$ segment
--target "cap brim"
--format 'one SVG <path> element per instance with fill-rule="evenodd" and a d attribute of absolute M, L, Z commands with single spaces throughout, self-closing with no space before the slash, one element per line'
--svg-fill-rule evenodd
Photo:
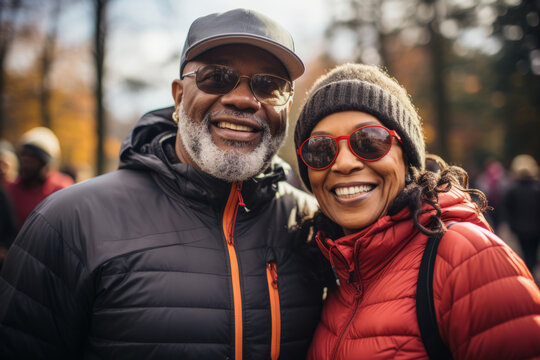
<path fill-rule="evenodd" d="M 247 36 L 244 34 L 228 34 L 226 35 L 222 35 L 212 38 L 207 38 L 200 41 L 187 50 L 184 64 L 206 51 L 219 46 L 233 44 L 246 44 L 255 46 L 263 49 L 274 55 L 279 60 L 280 60 L 287 70 L 292 81 L 295 80 L 301 76 L 305 70 L 304 64 L 296 54 L 287 48 L 265 38 L 254 36 Z"/>

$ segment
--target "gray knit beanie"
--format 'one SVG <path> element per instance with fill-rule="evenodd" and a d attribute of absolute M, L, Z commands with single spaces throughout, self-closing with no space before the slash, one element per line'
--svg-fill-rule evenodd
<path fill-rule="evenodd" d="M 368 113 L 376 117 L 386 128 L 397 131 L 403 142 L 402 147 L 408 162 L 408 166 L 423 170 L 425 161 L 425 146 L 422 128 L 420 119 L 405 89 L 385 73 L 375 66 L 359 64 L 345 64 L 337 67 L 319 78 L 308 92 L 306 101 L 297 120 L 294 138 L 296 149 L 310 136 L 313 128 L 325 117 L 331 114 L 344 111 L 356 110 Z M 299 170 L 302 179 L 307 189 L 311 191 L 311 187 L 307 173 L 307 167 L 297 154 Z"/>

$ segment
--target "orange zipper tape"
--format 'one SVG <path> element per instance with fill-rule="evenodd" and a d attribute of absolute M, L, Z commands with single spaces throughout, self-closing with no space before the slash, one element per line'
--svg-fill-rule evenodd
<path fill-rule="evenodd" d="M 280 352 L 281 330 L 281 321 L 280 306 L 278 284 L 278 279 L 277 270 L 275 262 L 268 262 L 266 269 L 270 300 L 271 312 L 271 360 L 278 360 Z"/>
<path fill-rule="evenodd" d="M 238 208 L 238 201 L 241 188 L 241 183 L 234 183 L 231 188 L 231 191 L 228 198 L 223 217 L 223 230 L 226 240 L 230 263 L 231 274 L 233 290 L 234 312 L 235 322 L 235 359 L 240 360 L 242 359 L 242 342 L 243 334 L 242 309 L 240 279 L 238 261 L 235 249 L 233 236 Z"/>

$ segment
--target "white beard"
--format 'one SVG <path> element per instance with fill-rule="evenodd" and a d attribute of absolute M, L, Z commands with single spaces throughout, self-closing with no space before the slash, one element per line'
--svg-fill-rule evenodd
<path fill-rule="evenodd" d="M 178 109 L 178 119 L 179 135 L 184 147 L 188 154 L 201 170 L 217 178 L 230 182 L 243 181 L 260 173 L 268 167 L 272 158 L 276 154 L 283 143 L 287 130 L 286 126 L 282 132 L 273 137 L 267 124 L 256 117 L 248 114 L 230 111 L 222 111 L 207 114 L 198 125 L 185 113 L 182 102 Z M 234 149 L 228 150 L 222 150 L 213 142 L 210 130 L 210 119 L 214 116 L 228 113 L 242 116 L 251 117 L 262 127 L 262 137 L 260 142 L 251 152 L 243 153 Z M 240 149 L 248 143 L 232 141 L 228 144 Z"/>

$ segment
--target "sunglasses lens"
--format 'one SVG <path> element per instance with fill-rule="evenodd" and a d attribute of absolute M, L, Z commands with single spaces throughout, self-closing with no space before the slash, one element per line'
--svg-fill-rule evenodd
<path fill-rule="evenodd" d="M 252 77 L 251 84 L 254 94 L 258 100 L 269 105 L 278 106 L 285 104 L 289 99 L 292 86 L 290 82 L 284 79 L 266 74 L 257 74 Z"/>
<path fill-rule="evenodd" d="M 366 160 L 376 160 L 381 158 L 389 151 L 392 141 L 390 133 L 386 129 L 381 127 L 370 126 L 359 129 L 350 135 L 350 144 L 353 151 L 360 157 Z"/>
<path fill-rule="evenodd" d="M 199 89 L 207 93 L 223 95 L 228 93 L 233 90 L 238 83 L 240 76 L 238 72 L 234 69 L 229 67 L 218 65 L 207 65 L 196 71 L 196 82 Z M 292 82 L 269 74 L 255 74 L 250 79 L 250 86 L 256 98 L 261 102 L 274 106 L 280 106 L 285 104 L 288 100 L 292 91 Z"/>
<path fill-rule="evenodd" d="M 210 94 L 225 94 L 231 91 L 235 86 L 238 80 L 239 75 L 234 69 L 222 66 L 209 65 L 202 68 L 197 71 L 196 80 L 198 88 L 203 91 Z"/>
<path fill-rule="evenodd" d="M 302 145 L 301 152 L 301 156 L 306 165 L 314 169 L 323 169 L 329 166 L 333 161 L 337 152 L 337 143 L 333 138 L 326 136 L 315 136 L 310 138 Z"/>

